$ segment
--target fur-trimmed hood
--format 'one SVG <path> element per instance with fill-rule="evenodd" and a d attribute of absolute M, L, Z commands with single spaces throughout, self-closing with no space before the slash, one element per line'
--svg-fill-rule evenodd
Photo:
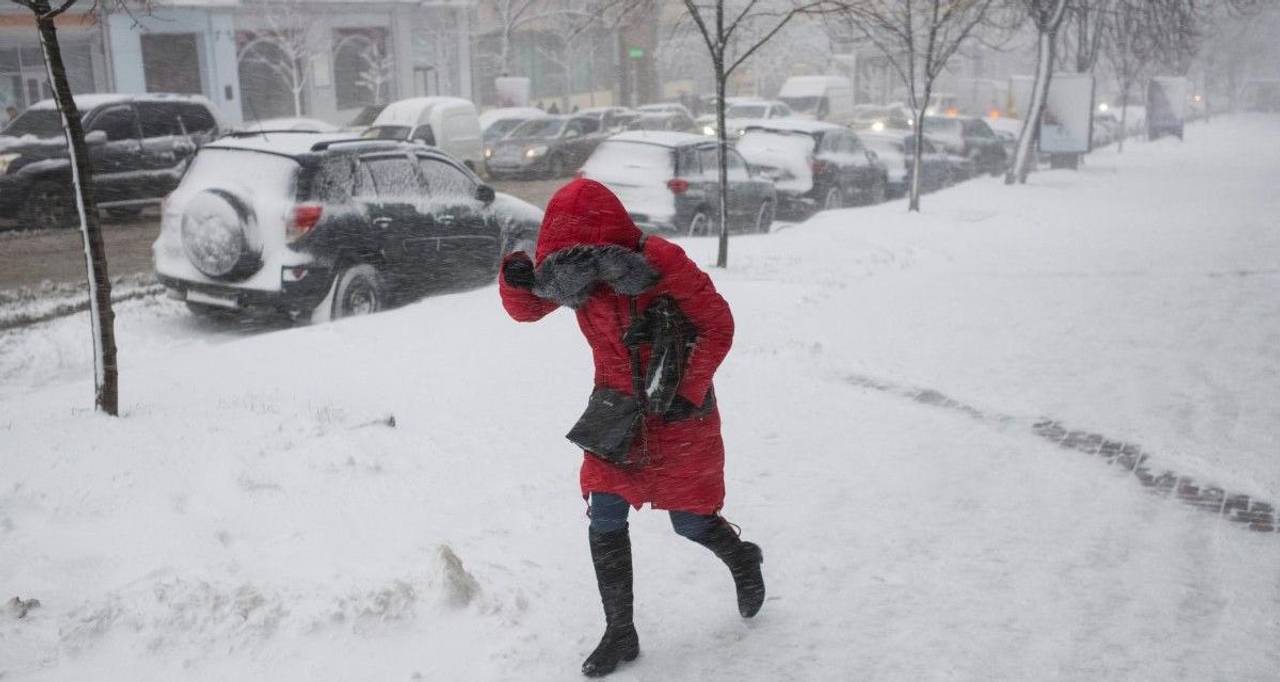
<path fill-rule="evenodd" d="M 640 252 L 613 244 L 599 245 L 582 244 L 555 251 L 544 258 L 535 273 L 534 295 L 574 309 L 581 307 L 587 300 L 597 285 L 605 284 L 621 295 L 636 296 L 647 290 L 657 282 L 659 275 Z"/>
<path fill-rule="evenodd" d="M 642 235 L 617 197 L 604 184 L 588 179 L 578 178 L 568 183 L 556 192 L 548 203 L 540 229 L 534 262 L 539 265 L 551 254 L 576 246 L 594 246 L 615 245 L 631 250 L 638 249 Z"/>

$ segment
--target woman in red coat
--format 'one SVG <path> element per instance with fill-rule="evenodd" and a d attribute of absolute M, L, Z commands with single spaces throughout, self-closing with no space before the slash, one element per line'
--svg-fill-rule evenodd
<path fill-rule="evenodd" d="M 758 545 L 740 540 L 731 526 L 718 515 L 724 500 L 724 448 L 711 378 L 732 344 L 733 320 L 728 306 L 709 279 L 677 246 L 658 237 L 644 238 L 616 197 L 603 184 L 578 178 L 559 190 L 548 204 L 538 239 L 535 262 L 520 251 L 505 259 L 498 285 L 504 309 L 518 322 L 535 322 L 563 305 L 573 309 L 594 356 L 595 388 L 634 394 L 631 357 L 625 337 L 631 326 L 630 297 L 641 315 L 658 296 L 672 299 L 697 332 L 671 407 L 663 415 L 647 415 L 631 459 L 643 465 L 620 467 L 585 452 L 580 477 L 582 495 L 590 500 L 589 544 L 606 617 L 606 630 L 599 645 L 583 664 L 584 675 L 601 676 L 613 671 L 620 661 L 632 661 L 639 653 L 638 637 L 632 621 L 632 571 L 627 519 L 628 509 L 649 503 L 652 508 L 668 510 L 676 532 L 712 550 L 729 567 L 736 586 L 739 612 L 752 618 L 763 604 L 762 554 Z M 641 362 L 648 360 L 649 346 L 640 343 Z"/>

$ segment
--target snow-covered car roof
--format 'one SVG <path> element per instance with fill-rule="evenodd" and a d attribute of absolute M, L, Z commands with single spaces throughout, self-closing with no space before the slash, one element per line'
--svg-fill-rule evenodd
<path fill-rule="evenodd" d="M 755 129 L 812 134 L 816 134 L 847 129 L 846 127 L 827 122 L 801 119 L 759 119 L 746 122 L 740 126 L 743 130 Z"/>
<path fill-rule="evenodd" d="M 191 102 L 203 104 L 212 108 L 212 104 L 205 97 L 197 95 L 186 95 L 151 93 L 143 94 L 114 93 L 77 94 L 73 96 L 76 106 L 83 111 L 107 105 L 130 102 Z M 51 110 L 56 108 L 56 102 L 52 99 L 45 99 L 35 103 L 28 109 L 37 110 Z"/>
<path fill-rule="evenodd" d="M 256 121 L 245 125 L 243 129 L 253 131 L 292 131 L 324 133 L 332 133 L 340 131 L 339 127 L 319 119 L 300 117 L 283 117 Z"/>
<path fill-rule="evenodd" d="M 462 98 L 437 96 L 411 98 L 397 101 L 390 104 L 377 116 L 372 125 L 376 126 L 399 125 L 412 127 L 422 122 L 432 108 L 445 104 L 475 106 L 470 101 Z"/>
<path fill-rule="evenodd" d="M 273 132 L 263 134 L 233 135 L 223 137 L 205 146 L 205 148 L 230 149 L 258 151 L 291 156 L 297 156 L 311 152 L 313 146 L 319 143 L 340 140 L 348 140 L 368 143 L 373 141 L 354 139 L 350 133 Z"/>
<path fill-rule="evenodd" d="M 709 140 L 706 136 L 681 132 L 636 130 L 620 133 L 609 137 L 607 141 L 630 142 L 638 142 L 670 147 L 678 147 L 693 144 L 705 143 Z"/>

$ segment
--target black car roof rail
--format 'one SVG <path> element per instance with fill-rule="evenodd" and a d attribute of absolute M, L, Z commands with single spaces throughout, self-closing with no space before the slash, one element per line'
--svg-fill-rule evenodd
<path fill-rule="evenodd" d="M 260 135 L 283 134 L 315 134 L 322 133 L 322 131 L 314 130 L 280 129 L 264 129 L 260 130 L 232 130 L 223 134 L 222 137 L 251 137 Z"/>
<path fill-rule="evenodd" d="M 401 148 L 404 144 L 403 142 L 394 140 L 380 140 L 365 138 L 345 138 L 341 139 L 321 141 L 311 146 L 311 152 L 325 151 L 334 145 L 362 143 L 370 146 L 388 148 Z"/>

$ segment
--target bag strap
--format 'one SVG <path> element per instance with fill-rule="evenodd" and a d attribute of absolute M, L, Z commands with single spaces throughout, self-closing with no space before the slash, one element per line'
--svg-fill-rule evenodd
<path fill-rule="evenodd" d="M 632 387 L 637 400 L 641 400 L 645 393 L 644 388 L 644 374 L 638 345 L 629 348 L 632 374 Z M 637 297 L 632 296 L 628 298 L 629 319 L 628 328 L 633 325 L 638 315 L 637 306 L 638 308 Z M 643 257 L 649 235 L 642 232 L 637 245 L 637 249 Z M 641 404 L 647 404 L 646 398 Z"/>
<path fill-rule="evenodd" d="M 632 376 L 632 385 L 635 397 L 639 401 L 643 401 L 644 393 L 644 379 L 641 364 L 640 350 L 638 346 L 630 346 L 629 351 Z M 628 299 L 629 318 L 628 325 L 630 326 L 638 316 L 637 309 L 637 298 L 631 295 Z"/>

